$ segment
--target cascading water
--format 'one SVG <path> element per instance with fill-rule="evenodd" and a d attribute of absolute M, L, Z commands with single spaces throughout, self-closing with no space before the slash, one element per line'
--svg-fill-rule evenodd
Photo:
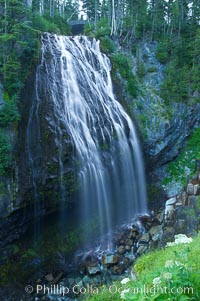
<path fill-rule="evenodd" d="M 132 121 L 115 97 L 113 93 L 112 83 L 110 74 L 111 66 L 109 59 L 99 50 L 99 42 L 94 39 L 82 36 L 70 37 L 53 35 L 45 33 L 42 38 L 42 61 L 37 71 L 37 76 L 40 80 L 36 87 L 37 93 L 30 115 L 27 137 L 31 136 L 32 127 L 41 127 L 38 121 L 38 114 L 47 120 L 51 129 L 57 137 L 57 151 L 56 155 L 59 167 L 60 179 L 60 189 L 63 196 L 61 200 L 65 200 L 65 189 L 62 178 L 65 173 L 66 165 L 63 147 L 67 136 L 72 146 L 71 159 L 77 171 L 79 187 L 79 193 L 77 197 L 77 209 L 80 213 L 80 221 L 94 221 L 101 234 L 109 232 L 113 226 L 129 220 L 139 213 L 146 212 L 146 193 L 143 163 L 139 144 Z M 53 111 L 46 116 L 42 116 L 46 94 L 48 94 L 48 104 Z M 30 137 L 28 143 L 29 161 L 33 162 L 31 147 Z M 41 131 L 37 130 L 38 136 Z M 43 172 L 38 169 L 38 173 Z"/>

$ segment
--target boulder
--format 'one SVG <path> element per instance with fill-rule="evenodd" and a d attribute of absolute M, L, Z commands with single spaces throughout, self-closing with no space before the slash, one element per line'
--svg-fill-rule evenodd
<path fill-rule="evenodd" d="M 199 184 L 195 184 L 197 185 L 194 185 L 194 195 L 199 195 L 200 193 L 200 185 Z"/>
<path fill-rule="evenodd" d="M 126 244 L 125 249 L 126 251 L 130 251 L 131 250 L 131 246 L 127 245 Z"/>
<path fill-rule="evenodd" d="M 45 275 L 45 279 L 49 282 L 52 282 L 54 279 L 54 275 L 53 277 L 52 273 L 48 273 L 50 274 Z"/>
<path fill-rule="evenodd" d="M 174 205 L 166 205 L 165 208 L 165 220 L 174 220 L 175 216 L 175 210 Z"/>
<path fill-rule="evenodd" d="M 187 190 L 186 190 L 189 195 L 194 195 L 194 185 L 190 183 L 187 185 Z"/>
<path fill-rule="evenodd" d="M 168 199 L 166 202 L 165 206 L 174 205 L 175 204 L 177 200 L 176 197 L 175 197 Z"/>
<path fill-rule="evenodd" d="M 102 257 L 102 265 L 105 266 L 113 265 L 118 263 L 120 258 L 119 255 L 115 254 L 108 255 L 104 254 Z"/>
<path fill-rule="evenodd" d="M 96 265 L 88 266 L 87 267 L 87 271 L 89 275 L 95 275 L 99 273 L 101 273 L 101 269 L 99 264 Z"/>
<path fill-rule="evenodd" d="M 140 244 L 138 245 L 144 244 L 148 244 L 149 240 L 150 242 L 150 237 L 149 233 L 146 233 L 142 235 L 138 243 Z"/>
<path fill-rule="evenodd" d="M 131 239 L 126 239 L 125 241 L 125 245 L 132 246 L 133 244 L 133 240 Z"/>
<path fill-rule="evenodd" d="M 140 245 L 137 250 L 137 254 L 140 255 L 144 253 L 148 250 L 148 246 L 146 245 Z"/>
<path fill-rule="evenodd" d="M 119 246 L 117 250 L 118 253 L 120 254 L 124 254 L 126 250 L 125 251 L 125 246 Z"/>
<path fill-rule="evenodd" d="M 112 272 L 115 274 L 121 275 L 126 269 L 126 265 L 124 264 L 119 264 L 121 265 L 116 265 L 112 267 Z"/>
<path fill-rule="evenodd" d="M 162 229 L 162 225 L 157 225 L 159 226 L 152 227 L 149 232 L 153 241 L 155 242 L 159 240 L 162 235 L 163 231 Z"/>

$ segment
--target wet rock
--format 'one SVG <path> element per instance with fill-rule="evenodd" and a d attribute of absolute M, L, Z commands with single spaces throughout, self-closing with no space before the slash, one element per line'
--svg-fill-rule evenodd
<path fill-rule="evenodd" d="M 177 199 L 174 197 L 175 198 L 171 198 L 166 201 L 166 206 L 165 204 L 166 207 L 170 205 L 174 205 L 176 203 Z"/>
<path fill-rule="evenodd" d="M 74 278 L 68 278 L 67 280 L 69 285 L 71 286 L 75 283 L 76 283 Z M 77 281 L 78 282 L 81 280 Z"/>
<path fill-rule="evenodd" d="M 150 242 L 150 237 L 149 233 L 146 233 L 142 235 L 139 241 L 140 246 L 142 244 L 148 244 L 149 240 Z"/>
<path fill-rule="evenodd" d="M 126 246 L 119 246 L 117 250 L 118 253 L 120 254 L 124 254 L 126 250 L 125 247 Z"/>
<path fill-rule="evenodd" d="M 126 244 L 125 249 L 126 251 L 130 251 L 131 250 L 131 246 L 127 245 Z"/>
<path fill-rule="evenodd" d="M 163 233 L 161 239 L 158 244 L 159 247 L 162 247 L 166 245 L 166 243 L 172 241 L 174 237 L 175 231 L 175 227 L 173 226 L 165 226 L 163 229 Z"/>
<path fill-rule="evenodd" d="M 189 196 L 188 199 L 188 206 L 193 208 L 197 208 L 196 207 L 197 196 Z"/>
<path fill-rule="evenodd" d="M 175 210 L 174 205 L 169 205 L 165 206 L 165 220 L 168 221 L 174 220 L 175 216 Z"/>
<path fill-rule="evenodd" d="M 163 222 L 164 218 L 164 216 L 163 211 L 159 212 L 158 213 L 156 216 L 157 219 L 160 224 Z"/>
<path fill-rule="evenodd" d="M 85 274 L 86 272 L 86 265 L 83 263 L 78 265 L 78 270 L 81 275 Z"/>
<path fill-rule="evenodd" d="M 76 282 L 78 287 L 83 287 L 84 285 L 83 280 L 82 280 L 78 282 Z"/>
<path fill-rule="evenodd" d="M 107 255 L 104 254 L 102 257 L 102 265 L 105 266 L 112 265 L 118 263 L 120 258 L 119 255 L 115 254 Z"/>
<path fill-rule="evenodd" d="M 112 273 L 120 275 L 126 270 L 126 265 L 124 264 L 119 264 L 121 265 L 116 265 L 112 267 Z"/>
<path fill-rule="evenodd" d="M 200 185 L 199 184 L 195 184 L 195 185 L 191 183 L 190 182 L 187 186 L 187 193 L 190 195 L 198 195 L 200 192 Z"/>
<path fill-rule="evenodd" d="M 126 239 L 125 241 L 125 245 L 130 246 L 132 246 L 134 241 L 131 239 Z"/>
<path fill-rule="evenodd" d="M 154 243 L 155 242 L 156 242 L 161 238 L 163 230 L 162 232 L 162 225 L 157 225 L 159 226 L 152 227 L 149 232 Z"/>
<path fill-rule="evenodd" d="M 87 271 L 89 275 L 96 275 L 97 273 L 101 273 L 101 269 L 99 264 L 95 265 L 91 265 L 87 266 Z"/>
<path fill-rule="evenodd" d="M 127 237 L 129 238 L 127 239 L 131 239 L 135 237 L 133 232 L 131 231 L 130 231 Z"/>
<path fill-rule="evenodd" d="M 81 277 L 76 277 L 75 280 L 76 285 L 78 283 L 80 283 L 81 279 Z"/>
<path fill-rule="evenodd" d="M 48 282 L 52 282 L 54 279 L 53 275 L 51 274 L 53 273 L 48 273 L 50 274 L 45 275 L 45 278 Z"/>
<path fill-rule="evenodd" d="M 52 284 L 56 284 L 60 281 L 63 276 L 63 274 L 65 273 L 61 272 L 53 279 Z"/>
<path fill-rule="evenodd" d="M 197 185 L 194 185 L 194 195 L 199 195 L 200 193 L 200 185 L 199 184 L 195 184 Z"/>
<path fill-rule="evenodd" d="M 180 202 L 182 202 L 183 206 L 187 205 L 187 201 L 188 197 L 187 193 L 185 191 L 183 192 L 177 197 L 179 203 L 179 199 L 180 197 Z"/>
<path fill-rule="evenodd" d="M 177 234 L 182 233 L 188 235 L 186 236 L 191 236 L 196 234 L 197 229 L 198 225 L 198 214 L 195 209 L 195 208 L 188 207 L 184 206 L 186 207 L 181 207 L 177 209 L 176 215 L 175 230 L 175 234 Z M 178 221 L 182 220 L 181 221 L 181 222 Z"/>
<path fill-rule="evenodd" d="M 148 246 L 146 245 L 140 245 L 137 250 L 137 254 L 140 255 L 144 253 L 148 250 Z"/>

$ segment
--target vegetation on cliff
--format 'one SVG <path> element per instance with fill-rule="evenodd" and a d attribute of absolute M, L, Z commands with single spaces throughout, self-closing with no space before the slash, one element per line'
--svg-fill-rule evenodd
<path fill-rule="evenodd" d="M 200 128 L 198 127 L 187 141 L 186 146 L 179 157 L 168 165 L 166 177 L 163 182 L 164 185 L 166 185 L 173 181 L 178 183 L 178 182 L 183 185 L 186 185 L 186 181 L 187 181 L 189 176 L 194 174 L 196 170 L 196 160 L 200 158 Z"/>
<path fill-rule="evenodd" d="M 19 112 L 20 110 L 20 104 L 19 100 L 26 81 L 36 67 L 39 61 L 40 49 L 40 37 L 42 33 L 46 31 L 63 34 L 69 34 L 69 27 L 65 21 L 57 13 L 52 20 L 48 15 L 41 16 L 35 8 L 31 9 L 22 1 L 13 0 L 9 1 L 0 1 L 0 80 L 3 85 L 3 96 L 4 102 L 0 108 L 0 125 L 1 129 L 0 150 L 7 150 L 1 152 L 0 171 L 0 176 L 7 174 L 8 175 L 12 165 L 12 157 L 11 159 L 12 148 L 11 143 L 8 148 L 9 139 L 7 131 L 8 128 L 17 129 L 17 123 L 20 118 Z"/>

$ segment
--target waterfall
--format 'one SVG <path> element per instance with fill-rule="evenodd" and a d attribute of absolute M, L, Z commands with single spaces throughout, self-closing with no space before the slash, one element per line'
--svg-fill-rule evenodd
<path fill-rule="evenodd" d="M 99 41 L 83 36 L 70 37 L 60 36 L 45 33 L 42 38 L 42 60 L 37 72 L 37 78 L 36 97 L 31 110 L 27 137 L 33 140 L 33 127 L 41 127 L 36 131 L 41 136 L 36 138 L 41 149 L 42 131 L 42 123 L 47 122 L 49 131 L 55 136 L 57 151 L 53 155 L 57 160 L 59 168 L 59 177 L 62 200 L 66 199 L 66 189 L 63 178 L 67 171 L 66 157 L 70 155 L 65 148 L 66 142 L 71 144 L 71 163 L 76 170 L 79 189 L 76 195 L 76 204 L 79 214 L 80 222 L 94 220 L 100 234 L 107 233 L 116 225 L 131 220 L 136 214 L 146 212 L 146 191 L 143 162 L 140 147 L 132 121 L 114 95 L 110 73 L 111 64 L 107 56 L 99 51 Z M 46 157 L 44 151 L 40 150 L 40 156 Z M 43 168 L 36 172 L 43 174 Z M 33 156 L 29 154 L 29 158 L 33 161 Z M 40 125 L 37 119 L 40 115 Z"/>

